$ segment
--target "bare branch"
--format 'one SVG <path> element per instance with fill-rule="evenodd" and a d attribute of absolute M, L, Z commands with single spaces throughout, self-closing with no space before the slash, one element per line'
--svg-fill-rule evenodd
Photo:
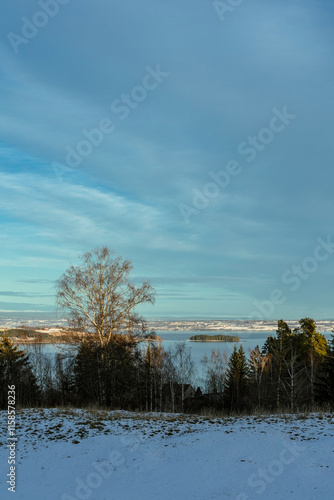
<path fill-rule="evenodd" d="M 56 298 L 58 306 L 70 317 L 72 326 L 76 328 L 83 328 L 90 333 L 94 333 L 99 339 L 102 346 L 109 342 L 113 334 L 118 333 L 122 330 L 128 329 L 130 324 L 134 324 L 139 320 L 134 309 L 139 305 L 145 303 L 155 304 L 155 291 L 147 280 L 137 287 L 129 281 L 129 274 L 132 269 L 132 263 L 119 257 L 113 257 L 113 253 L 106 246 L 84 254 L 81 258 L 81 264 L 75 267 L 71 266 L 56 283 Z"/>

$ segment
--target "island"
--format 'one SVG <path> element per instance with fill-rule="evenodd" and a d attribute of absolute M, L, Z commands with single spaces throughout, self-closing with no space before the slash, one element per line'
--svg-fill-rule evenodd
<path fill-rule="evenodd" d="M 226 335 L 197 335 L 190 337 L 189 341 L 194 341 L 207 342 L 211 341 L 220 342 L 240 342 L 240 338 L 238 336 Z"/>
<path fill-rule="evenodd" d="M 0 328 L 0 335 L 8 336 L 13 342 L 20 344 L 42 344 L 49 343 L 47 344 L 55 343 L 57 344 L 66 342 L 67 341 L 69 329 L 62 327 L 37 327 L 39 328 L 22 326 L 23 327 L 11 328 Z"/>
<path fill-rule="evenodd" d="M 153 341 L 151 342 L 158 341 L 162 341 L 163 339 L 157 335 L 152 333 L 145 335 L 143 338 L 144 341 Z"/>

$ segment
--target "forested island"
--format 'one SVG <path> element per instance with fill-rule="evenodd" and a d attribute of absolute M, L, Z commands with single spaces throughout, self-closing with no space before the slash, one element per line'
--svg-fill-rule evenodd
<path fill-rule="evenodd" d="M 24 326 L 17 328 L 8 328 L 10 329 L 2 328 L 0 330 L 0 335 L 6 335 L 13 341 L 20 344 L 30 344 L 61 343 L 68 342 L 68 339 L 70 330 L 67 328 L 59 327 L 51 328 L 41 327 L 37 328 L 33 327 L 29 328 Z"/>
<path fill-rule="evenodd" d="M 224 335 L 197 335 L 190 337 L 189 341 L 196 341 L 207 342 L 211 341 L 230 342 L 240 342 L 240 338 L 238 336 Z"/>

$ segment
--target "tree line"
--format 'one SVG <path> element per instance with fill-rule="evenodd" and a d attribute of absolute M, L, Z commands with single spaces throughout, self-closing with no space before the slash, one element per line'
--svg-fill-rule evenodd
<path fill-rule="evenodd" d="M 227 363 L 223 363 L 221 357 L 216 354 L 212 356 L 211 363 L 207 363 L 207 372 L 206 389 L 221 396 L 219 401 L 220 407 L 228 411 L 233 411 L 237 412 L 260 409 L 297 411 L 302 410 L 311 410 L 316 406 L 322 406 L 333 409 L 334 403 L 334 339 L 333 334 L 329 344 L 323 334 L 318 332 L 315 321 L 311 318 L 306 317 L 299 321 L 299 327 L 292 330 L 284 320 L 278 321 L 276 334 L 268 337 L 261 350 L 258 346 L 251 350 L 247 359 L 242 344 L 238 349 L 235 345 L 234 350 Z"/>
<path fill-rule="evenodd" d="M 286 322 L 280 320 L 275 334 L 268 337 L 261 350 L 258 345 L 246 355 L 242 346 L 235 346 L 231 356 L 213 349 L 210 356 L 204 356 L 202 360 L 203 369 L 202 390 L 193 388 L 195 369 L 190 350 L 184 342 L 176 343 L 173 349 L 167 351 L 158 343 L 148 341 L 145 349 L 132 335 L 114 334 L 102 345 L 98 338 L 93 336 L 51 357 L 36 344 L 28 354 L 13 343 L 5 333 L 0 340 L 0 408 L 6 408 L 7 386 L 15 384 L 17 404 L 24 406 L 45 406 L 68 405 L 79 407 L 95 406 L 103 408 L 148 411 L 177 411 L 196 412 L 206 408 L 227 413 L 261 410 L 275 410 L 304 411 L 321 406 L 332 409 L 334 405 L 334 335 L 328 343 L 324 336 L 318 332 L 315 321 L 310 318 L 302 318 L 298 329 L 291 330 Z"/>
<path fill-rule="evenodd" d="M 194 373 L 194 364 L 184 343 L 177 344 L 172 350 L 165 351 L 159 343 L 149 342 L 144 350 L 136 337 L 114 333 L 103 346 L 96 337 L 85 339 L 74 345 L 70 345 L 53 354 L 47 353 L 41 344 L 30 345 L 28 351 L 20 348 L 5 333 L 0 336 L 0 405 L 2 410 L 7 407 L 7 394 L 9 385 L 16 385 L 16 402 L 18 406 L 25 407 L 43 406 L 50 407 L 68 405 L 79 407 L 97 406 L 101 408 L 156 411 L 181 409 L 185 398 L 184 392 Z"/>

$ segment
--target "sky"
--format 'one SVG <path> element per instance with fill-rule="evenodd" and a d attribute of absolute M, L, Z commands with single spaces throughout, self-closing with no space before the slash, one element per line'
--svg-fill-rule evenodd
<path fill-rule="evenodd" d="M 156 304 L 139 308 L 146 318 L 297 319 L 308 316 L 318 319 L 334 319 L 333 286 L 334 271 L 333 184 L 333 132 L 334 96 L 333 37 L 334 6 L 330 0 L 244 0 L 239 1 L 177 0 L 115 1 L 105 0 L 2 0 L 0 51 L 1 63 L 0 76 L 1 109 L 0 122 L 0 311 L 54 312 L 55 281 L 83 253 L 105 245 L 133 263 L 132 279 L 136 284 L 148 279 L 157 291 Z"/>

